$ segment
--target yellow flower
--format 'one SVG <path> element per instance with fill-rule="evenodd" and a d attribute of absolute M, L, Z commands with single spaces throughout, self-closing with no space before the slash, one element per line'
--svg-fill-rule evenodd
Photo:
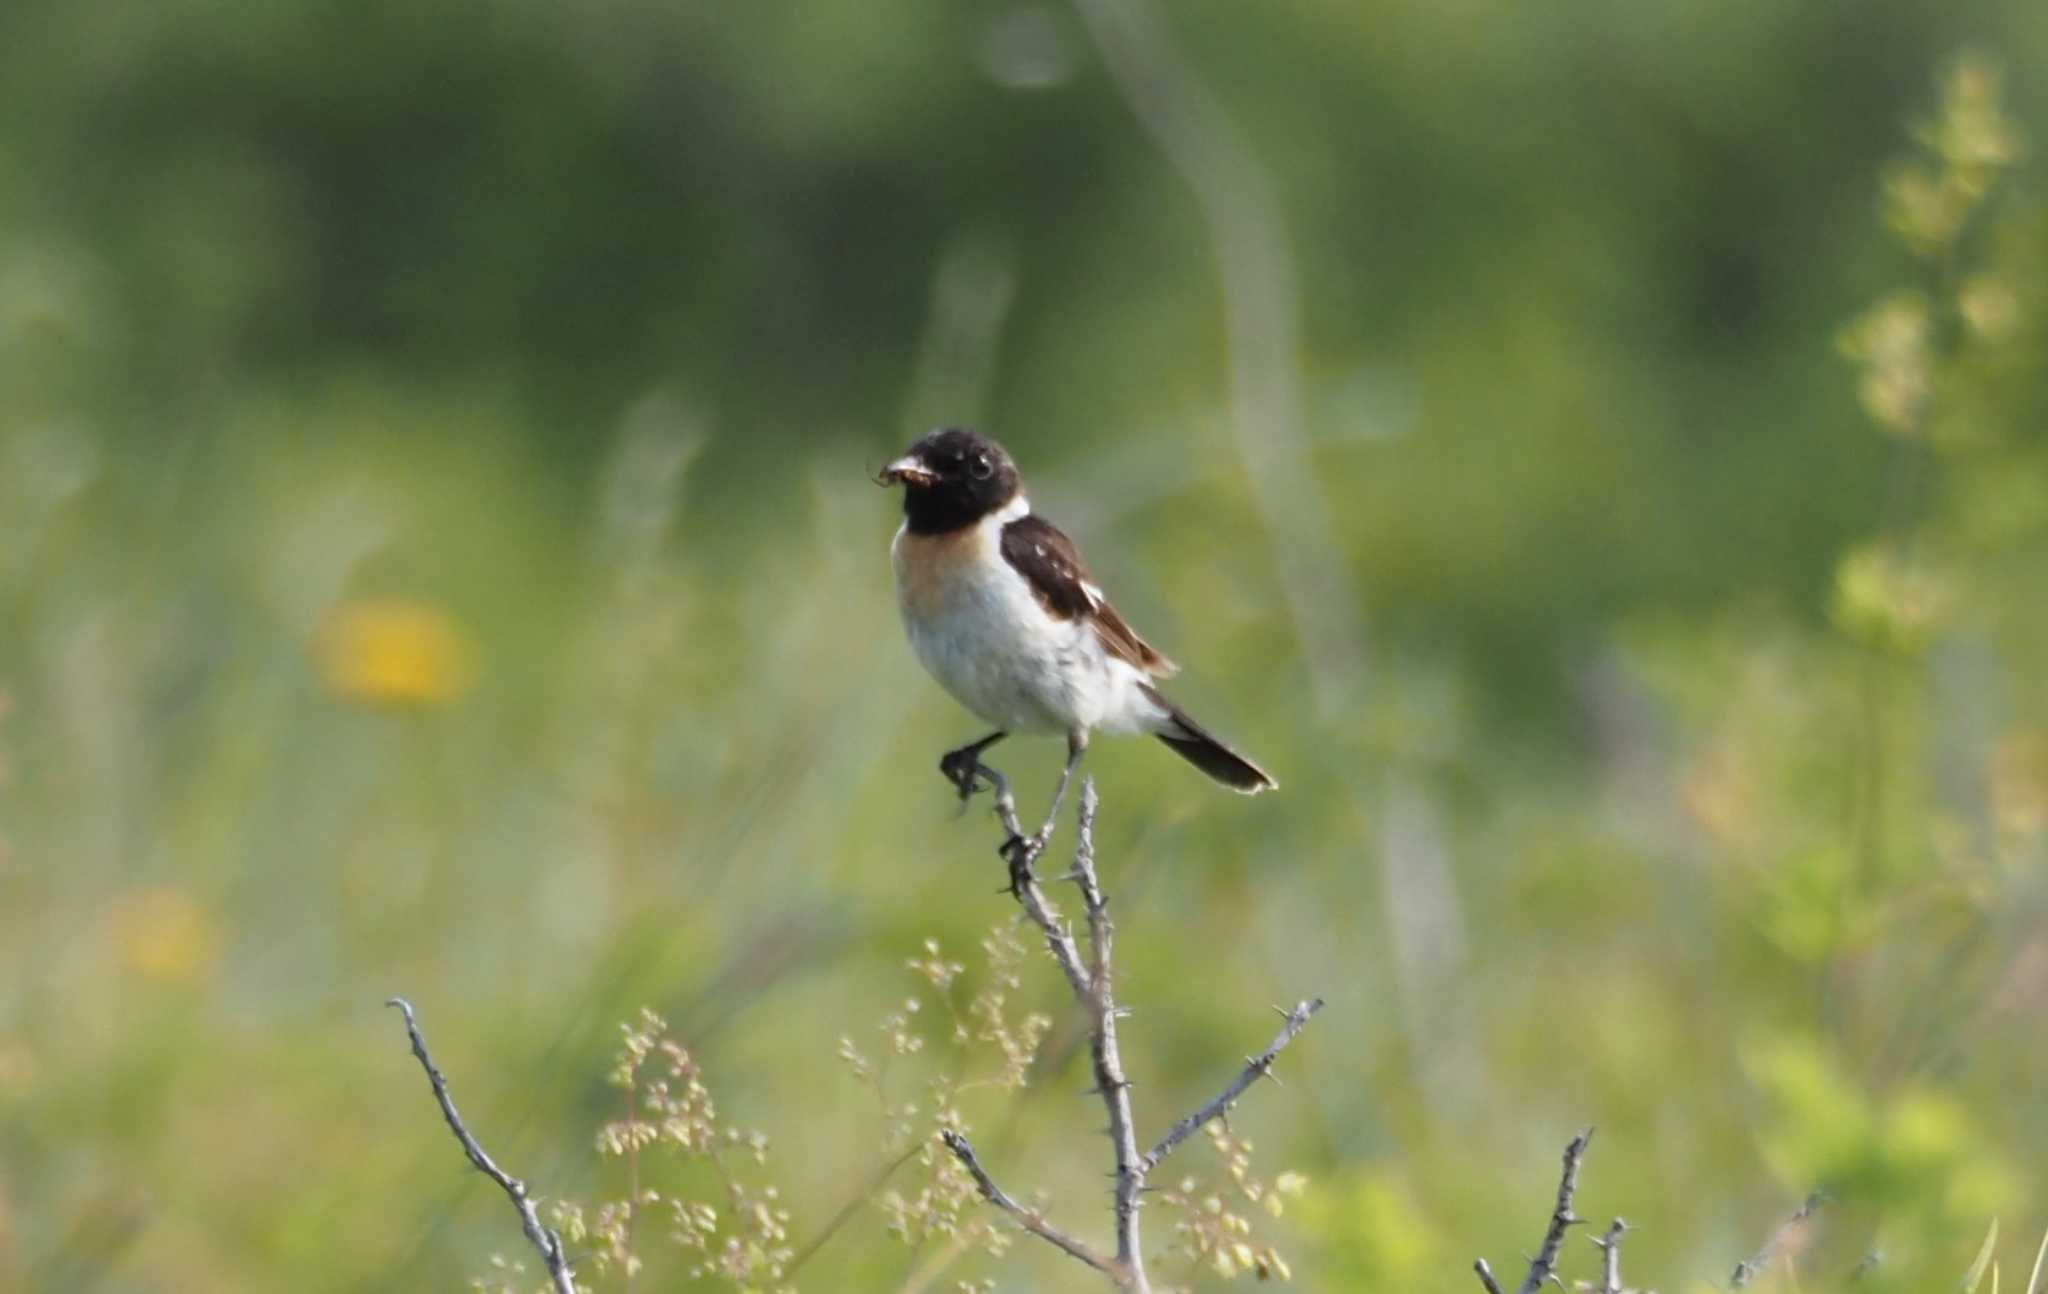
<path fill-rule="evenodd" d="M 438 608 L 419 603 L 390 600 L 355 603 L 336 609 L 324 627 L 314 647 L 327 688 L 342 699 L 373 705 L 420 707 L 447 704 L 467 689 L 471 674 L 469 649 L 452 619 Z"/>
<path fill-rule="evenodd" d="M 218 964 L 221 943 L 218 927 L 210 914 L 188 895 L 168 887 L 142 887 L 128 891 L 115 900 L 109 919 L 113 944 L 126 968 L 147 981 L 195 985 L 210 978 Z"/>

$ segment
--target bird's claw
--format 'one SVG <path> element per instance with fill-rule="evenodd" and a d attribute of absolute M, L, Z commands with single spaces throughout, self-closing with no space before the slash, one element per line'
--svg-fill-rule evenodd
<path fill-rule="evenodd" d="M 1013 897 L 1020 896 L 1025 883 L 1033 879 L 1032 864 L 1045 847 L 1046 839 L 1042 833 L 1027 837 L 1013 833 L 999 847 L 998 852 L 1007 862 L 1009 869 L 1009 883 L 1004 891 Z"/>
<path fill-rule="evenodd" d="M 955 789 L 963 806 L 984 781 L 977 751 L 969 748 L 946 753 L 942 758 L 939 767 L 942 774 Z"/>

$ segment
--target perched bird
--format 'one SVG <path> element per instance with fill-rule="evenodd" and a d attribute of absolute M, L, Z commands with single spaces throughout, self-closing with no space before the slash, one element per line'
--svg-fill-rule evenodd
<path fill-rule="evenodd" d="M 1178 668 L 1127 625 L 1092 579 L 1073 541 L 1031 511 L 1011 457 L 997 442 L 967 429 L 945 429 L 924 437 L 881 471 L 877 482 L 904 487 L 904 520 L 893 541 L 892 557 L 900 611 L 910 642 L 923 665 L 951 695 L 997 731 L 945 755 L 939 767 L 965 798 L 973 789 L 982 751 L 1011 733 L 1061 733 L 1068 739 L 1068 759 L 1054 798 L 1055 810 L 1094 731 L 1151 734 L 1221 784 L 1248 795 L 1278 786 L 1267 773 L 1212 735 L 1153 686 Z"/>

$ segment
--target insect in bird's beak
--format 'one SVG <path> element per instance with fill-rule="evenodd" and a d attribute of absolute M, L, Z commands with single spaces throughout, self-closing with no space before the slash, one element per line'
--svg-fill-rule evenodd
<path fill-rule="evenodd" d="M 875 476 L 876 484 L 883 485 L 905 484 L 921 487 L 931 486 L 938 478 L 915 457 L 904 457 L 890 463 Z"/>

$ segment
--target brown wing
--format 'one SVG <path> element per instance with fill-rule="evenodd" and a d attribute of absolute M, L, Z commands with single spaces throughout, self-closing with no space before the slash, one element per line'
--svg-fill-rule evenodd
<path fill-rule="evenodd" d="M 1150 646 L 1123 620 L 1092 580 L 1074 543 L 1055 526 L 1029 513 L 1005 525 L 1000 548 L 1004 559 L 1027 580 L 1041 604 L 1053 615 L 1062 619 L 1086 618 L 1110 653 L 1153 676 L 1167 677 L 1178 671 L 1176 665 Z"/>

